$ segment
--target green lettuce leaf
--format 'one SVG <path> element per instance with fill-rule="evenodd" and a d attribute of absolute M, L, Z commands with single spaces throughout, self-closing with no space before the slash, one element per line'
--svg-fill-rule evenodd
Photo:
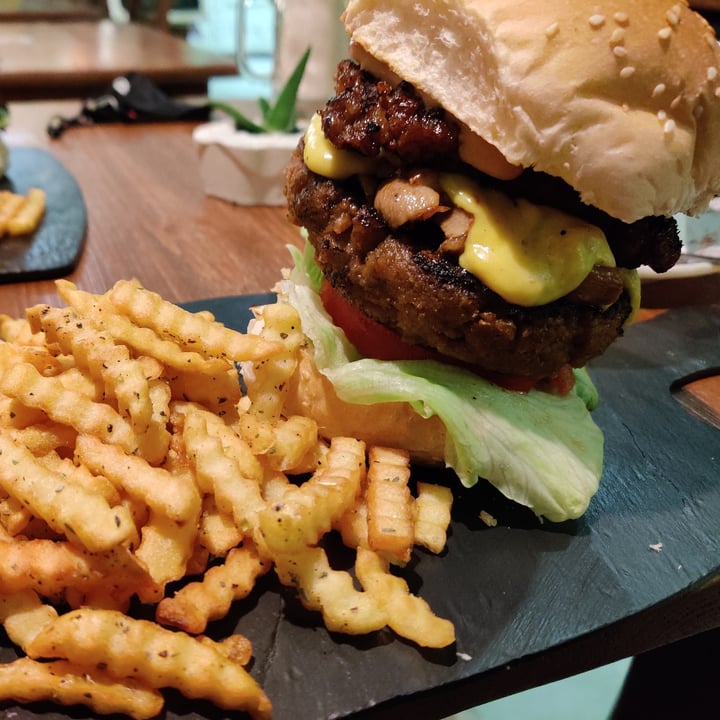
<path fill-rule="evenodd" d="M 530 508 L 535 514 L 556 522 L 578 517 L 583 514 L 598 487 L 603 461 L 603 434 L 590 417 L 586 400 L 591 407 L 597 403 L 597 393 L 587 373 L 578 372 L 576 391 L 561 397 L 538 391 L 519 393 L 505 390 L 465 370 L 433 361 L 382 361 L 360 357 L 341 330 L 334 325 L 322 305 L 318 293 L 322 276 L 314 260 L 311 246 L 302 251 L 290 248 L 296 266 L 281 284 L 280 293 L 299 311 L 304 333 L 312 341 L 316 366 L 333 384 L 337 395 L 346 402 L 365 404 L 384 402 L 407 402 L 423 417 L 438 415 L 446 427 L 445 463 L 456 472 L 464 486 L 472 486 L 481 478 L 488 480 L 507 497 Z"/>

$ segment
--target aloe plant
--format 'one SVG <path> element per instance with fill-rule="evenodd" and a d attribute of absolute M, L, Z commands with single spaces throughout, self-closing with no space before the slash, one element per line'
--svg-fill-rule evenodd
<path fill-rule="evenodd" d="M 258 134 L 275 132 L 288 133 L 297 131 L 297 112 L 296 108 L 298 91 L 310 53 L 310 47 L 308 47 L 291 74 L 273 104 L 261 97 L 258 101 L 262 119 L 260 123 L 254 122 L 236 108 L 226 103 L 215 101 L 210 102 L 211 107 L 220 110 L 228 115 L 233 119 L 236 129 Z"/>

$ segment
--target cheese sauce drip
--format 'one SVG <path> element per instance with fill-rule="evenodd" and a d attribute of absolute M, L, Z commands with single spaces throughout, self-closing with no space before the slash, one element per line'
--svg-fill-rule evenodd
<path fill-rule="evenodd" d="M 377 159 L 364 156 L 357 152 L 337 148 L 328 140 L 323 131 L 321 117 L 317 112 L 312 118 L 305 132 L 303 160 L 310 170 L 324 177 L 336 180 L 345 179 L 356 174 L 372 174 L 377 165 Z"/>
<path fill-rule="evenodd" d="M 614 267 L 615 261 L 604 234 L 599 228 L 553 208 L 535 205 L 523 199 L 511 198 L 495 190 L 483 187 L 462 175 L 446 174 L 441 176 L 441 185 L 454 204 L 472 215 L 473 220 L 459 264 L 508 302 L 523 306 L 540 306 L 561 298 L 579 286 L 595 265 Z"/>
<path fill-rule="evenodd" d="M 440 175 L 442 188 L 456 206 L 468 212 L 473 219 L 459 264 L 509 303 L 524 306 L 541 306 L 565 296 L 580 285 L 595 265 L 615 267 L 615 260 L 604 234 L 599 228 L 554 208 L 536 205 L 524 199 L 511 198 L 498 191 L 484 187 L 462 175 L 448 173 Z M 377 169 L 378 159 L 366 157 L 356 152 L 336 148 L 324 135 L 320 117 L 317 113 L 312 119 L 305 134 L 304 161 L 311 171 L 328 178 L 339 180 L 358 174 L 372 174 Z M 635 308 L 639 305 L 639 285 L 636 272 L 628 271 L 622 276 Z"/>
<path fill-rule="evenodd" d="M 620 271 L 624 286 L 629 296 L 631 304 L 631 312 L 624 324 L 626 326 L 634 321 L 641 306 L 641 281 L 637 270 L 633 269 L 620 268 Z"/>

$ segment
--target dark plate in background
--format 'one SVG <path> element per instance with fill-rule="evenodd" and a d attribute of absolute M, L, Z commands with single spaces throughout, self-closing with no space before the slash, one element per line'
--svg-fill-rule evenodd
<path fill-rule="evenodd" d="M 590 369 L 602 397 L 594 416 L 606 435 L 606 462 L 601 488 L 583 519 L 561 524 L 543 524 L 484 485 L 458 493 L 447 551 L 441 558 L 419 550 L 405 574 L 413 591 L 424 597 L 439 614 L 456 622 L 457 646 L 442 651 L 423 651 L 385 631 L 359 639 L 327 633 L 315 615 L 309 613 L 269 575 L 262 578 L 257 592 L 234 608 L 231 616 L 208 631 L 221 635 L 235 628 L 253 641 L 254 659 L 250 669 L 272 699 L 276 720 L 319 720 L 349 717 L 396 717 L 437 718 L 456 710 L 438 711 L 434 697 L 451 697 L 457 686 L 587 634 L 638 613 L 694 585 L 720 569 L 720 488 L 716 469 L 720 440 L 718 430 L 690 416 L 670 395 L 670 383 L 705 366 L 720 364 L 720 309 L 683 308 L 634 326 Z M 196 302 L 186 307 L 211 310 L 224 324 L 244 330 L 251 305 L 273 300 L 270 294 Z M 169 694 L 167 718 L 223 718 L 228 714 L 184 699 Z M 49 707 L 20 708 L 0 705 L 0 718 L 65 720 L 69 712 Z M 449 472 L 419 471 L 425 479 L 453 482 Z M 477 517 L 481 509 L 497 517 L 498 527 L 488 529 Z M 0 647 L 0 661 L 16 656 L 5 640 Z M 82 709 L 71 717 L 91 717 Z"/>
<path fill-rule="evenodd" d="M 11 147 L 9 168 L 5 178 L 0 179 L 0 190 L 6 190 L 25 195 L 30 188 L 36 187 L 46 191 L 46 212 L 41 224 L 33 234 L 26 236 L 0 238 L 0 283 L 8 283 L 53 278 L 65 275 L 74 269 L 82 252 L 87 224 L 86 208 L 82 194 L 75 179 L 60 162 L 44 149 L 31 147 Z"/>

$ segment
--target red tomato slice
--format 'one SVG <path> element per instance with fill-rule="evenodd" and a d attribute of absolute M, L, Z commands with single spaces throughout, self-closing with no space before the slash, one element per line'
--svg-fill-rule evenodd
<path fill-rule="evenodd" d="M 320 292 L 320 296 L 324 306 L 336 325 L 344 331 L 348 339 L 362 356 L 383 360 L 437 359 L 437 354 L 427 349 L 406 342 L 394 331 L 375 321 L 343 298 L 327 280 L 323 280 Z"/>
<path fill-rule="evenodd" d="M 538 379 L 525 376 L 498 373 L 494 373 L 487 371 L 483 371 L 478 373 L 488 380 L 508 390 L 522 393 L 526 393 L 535 388 L 538 384 Z"/>
<path fill-rule="evenodd" d="M 553 394 L 562 396 L 566 395 L 574 388 L 575 382 L 575 377 L 572 366 L 568 365 L 564 366 L 553 375 L 545 381 L 548 387 L 543 386 L 542 389 Z"/>
<path fill-rule="evenodd" d="M 320 296 L 324 306 L 335 324 L 344 331 L 348 339 L 362 356 L 383 360 L 420 360 L 429 359 L 456 364 L 465 368 L 506 389 L 519 392 L 528 392 L 537 386 L 540 381 L 530 377 L 482 371 L 449 358 L 429 349 L 405 342 L 396 332 L 372 319 L 341 296 L 325 278 L 320 289 Z M 542 381 L 543 388 L 558 394 L 567 394 L 572 388 L 575 380 L 570 366 L 549 379 Z"/>

